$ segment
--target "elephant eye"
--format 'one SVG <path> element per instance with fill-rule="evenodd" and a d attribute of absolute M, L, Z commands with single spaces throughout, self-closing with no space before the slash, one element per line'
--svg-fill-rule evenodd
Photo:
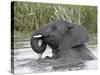
<path fill-rule="evenodd" d="M 52 30 L 57 30 L 57 28 L 54 24 L 52 27 Z"/>

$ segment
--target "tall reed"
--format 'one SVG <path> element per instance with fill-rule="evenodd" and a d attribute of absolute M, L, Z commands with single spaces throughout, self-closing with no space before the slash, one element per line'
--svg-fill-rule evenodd
<path fill-rule="evenodd" d="M 88 30 L 88 31 L 92 33 L 96 33 L 97 31 L 97 7 L 95 6 L 89 6 L 73 5 L 57 4 L 40 3 L 24 2 L 14 2 L 14 27 L 16 31 L 33 31 L 44 25 L 49 22 L 56 20 L 64 20 L 77 24 L 85 26 Z"/>

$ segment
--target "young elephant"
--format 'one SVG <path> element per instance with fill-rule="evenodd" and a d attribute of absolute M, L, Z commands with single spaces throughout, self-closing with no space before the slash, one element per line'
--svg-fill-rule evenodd
<path fill-rule="evenodd" d="M 53 54 L 52 58 L 59 58 L 65 55 L 61 54 L 65 51 L 67 51 L 69 49 L 79 46 L 84 45 L 84 43 L 88 42 L 89 39 L 88 34 L 84 28 L 82 26 L 70 23 L 66 21 L 55 21 L 50 23 L 49 23 L 43 27 L 39 29 L 33 33 L 31 41 L 31 45 L 34 51 L 38 53 L 39 55 L 39 53 L 43 53 L 45 51 L 46 45 L 47 44 L 52 48 L 52 52 Z M 42 45 L 39 47 L 37 43 L 38 43 L 38 40 L 36 39 L 42 39 Z M 39 52 L 40 51 L 42 52 Z"/>

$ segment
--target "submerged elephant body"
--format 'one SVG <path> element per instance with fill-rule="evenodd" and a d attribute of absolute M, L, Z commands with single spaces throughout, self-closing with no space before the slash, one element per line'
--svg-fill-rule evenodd
<path fill-rule="evenodd" d="M 84 43 L 88 42 L 89 39 L 88 34 L 85 29 L 81 26 L 74 24 L 64 21 L 55 21 L 50 23 L 49 23 L 43 27 L 34 32 L 33 33 L 31 41 L 31 46 L 35 52 L 39 54 L 41 53 L 41 54 L 45 51 L 47 43 L 52 49 L 53 57 L 54 58 L 59 58 L 67 55 L 63 52 L 75 47 L 84 45 Z M 38 46 L 38 40 L 41 39 L 42 41 L 42 45 L 40 46 Z"/>

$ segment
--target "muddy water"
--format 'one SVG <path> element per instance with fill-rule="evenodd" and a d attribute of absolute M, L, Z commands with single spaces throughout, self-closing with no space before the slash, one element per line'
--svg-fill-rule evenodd
<path fill-rule="evenodd" d="M 97 69 L 97 60 L 95 60 L 80 62 L 76 63 L 76 62 L 72 64 L 60 65 L 52 65 L 50 61 L 44 61 L 44 59 L 38 60 L 38 55 L 32 50 L 30 46 L 30 42 L 29 41 L 25 41 L 23 42 L 15 42 L 15 46 L 19 45 L 21 46 L 16 47 L 14 50 L 14 72 L 17 73 L 30 73 L 45 72 L 59 71 L 63 71 L 76 70 L 84 70 Z M 88 47 L 94 55 L 96 58 L 97 56 L 97 46 L 93 45 L 89 46 Z M 52 49 L 48 46 L 42 57 L 43 58 L 48 55 L 48 56 L 52 56 L 51 50 Z"/>

